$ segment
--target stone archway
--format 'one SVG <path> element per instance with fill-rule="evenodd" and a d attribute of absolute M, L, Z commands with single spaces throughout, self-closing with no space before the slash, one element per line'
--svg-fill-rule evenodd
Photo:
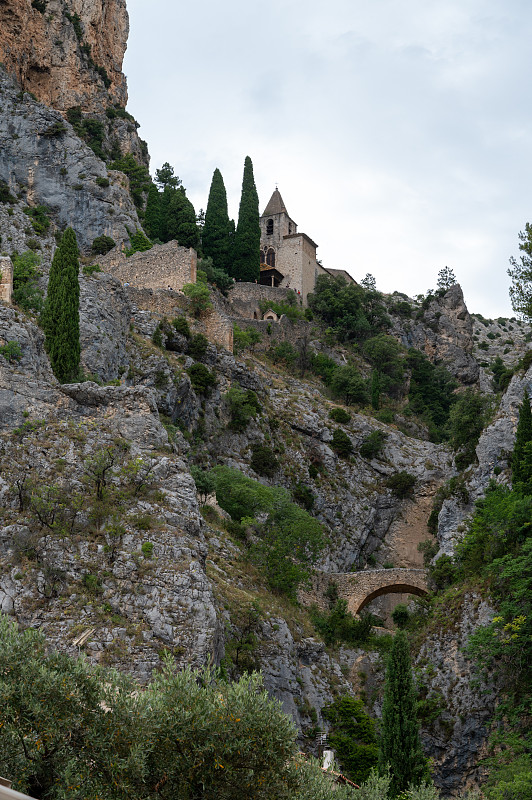
<path fill-rule="evenodd" d="M 406 593 L 421 596 L 428 594 L 427 571 L 423 569 L 393 568 L 383 569 L 365 570 L 353 573 L 320 573 L 316 579 L 316 588 L 320 597 L 318 603 L 326 607 L 324 595 L 330 582 L 335 582 L 339 597 L 347 600 L 348 610 L 351 614 L 356 615 L 375 598 L 385 594 L 395 593 L 402 594 Z M 313 599 L 309 597 L 310 602 L 316 602 L 316 595 Z M 304 593 L 300 593 L 304 602 Z"/>

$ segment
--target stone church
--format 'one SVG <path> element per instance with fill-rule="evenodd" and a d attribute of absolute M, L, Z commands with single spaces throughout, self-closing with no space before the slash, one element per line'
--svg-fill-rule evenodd
<path fill-rule="evenodd" d="M 280 193 L 276 187 L 260 219 L 261 242 L 260 284 L 277 287 L 291 288 L 306 306 L 308 294 L 313 292 L 318 275 L 341 275 L 349 282 L 354 282 L 350 275 L 343 270 L 326 269 L 319 264 L 316 258 L 317 245 L 307 234 L 298 232 L 296 223 L 290 218 Z"/>

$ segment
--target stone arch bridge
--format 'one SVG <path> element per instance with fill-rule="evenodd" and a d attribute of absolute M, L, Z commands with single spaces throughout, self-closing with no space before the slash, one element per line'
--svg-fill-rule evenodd
<path fill-rule="evenodd" d="M 367 570 L 351 573 L 328 573 L 320 572 L 315 580 L 314 591 L 302 596 L 303 601 L 317 602 L 323 609 L 326 605 L 325 593 L 331 581 L 336 584 L 339 597 L 347 600 L 349 612 L 354 615 L 358 614 L 365 606 L 378 596 L 391 593 L 408 593 L 420 596 L 428 594 L 427 573 L 426 569 L 392 568 Z"/>

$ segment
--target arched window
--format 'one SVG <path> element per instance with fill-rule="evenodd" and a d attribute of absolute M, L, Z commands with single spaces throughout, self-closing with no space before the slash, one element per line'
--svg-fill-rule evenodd
<path fill-rule="evenodd" d="M 267 220 L 266 229 L 266 234 L 268 235 L 272 235 L 273 233 L 273 219 L 269 219 Z"/>
<path fill-rule="evenodd" d="M 266 263 L 266 256 L 265 251 L 261 250 L 260 253 L 260 263 L 262 264 Z"/>
<path fill-rule="evenodd" d="M 267 265 L 273 268 L 275 268 L 275 251 L 271 248 L 270 248 L 267 253 L 266 260 Z"/>

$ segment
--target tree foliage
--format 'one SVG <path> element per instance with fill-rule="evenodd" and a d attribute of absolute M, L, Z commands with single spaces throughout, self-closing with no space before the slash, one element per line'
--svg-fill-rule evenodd
<path fill-rule="evenodd" d="M 249 523 L 254 532 L 253 541 L 250 548 L 250 556 L 264 571 L 271 588 L 294 598 L 298 585 L 308 579 L 311 567 L 325 543 L 321 525 L 303 509 L 293 503 L 286 489 L 265 486 L 228 467 L 215 467 L 217 503 L 237 521 Z"/>
<path fill-rule="evenodd" d="M 12 258 L 13 266 L 13 302 L 21 308 L 27 311 L 32 311 L 41 312 L 43 305 L 43 292 L 39 287 L 38 280 L 42 274 L 38 268 L 41 262 L 41 257 L 30 250 L 20 254 L 13 254 Z"/>
<path fill-rule="evenodd" d="M 488 421 L 491 409 L 490 399 L 472 389 L 466 389 L 466 391 L 460 394 L 451 409 L 449 416 L 449 425 L 450 441 L 454 450 L 458 452 L 456 462 L 458 469 L 463 469 L 476 459 L 476 447 L 481 433 Z"/>
<path fill-rule="evenodd" d="M 528 483 L 532 481 L 532 473 L 529 461 L 526 457 L 526 445 L 532 442 L 532 414 L 529 394 L 527 388 L 525 388 L 522 402 L 519 411 L 519 416 L 515 442 L 512 457 L 512 479 L 514 484 L 521 482 Z"/>
<path fill-rule="evenodd" d="M 382 716 L 381 735 L 379 745 L 379 764 L 382 771 L 389 765 L 391 778 L 390 797 L 395 798 L 411 784 L 418 785 L 427 777 L 427 764 L 421 747 L 416 710 L 416 692 L 414 687 L 407 635 L 402 631 L 398 631 L 395 635 L 386 671 Z"/>
<path fill-rule="evenodd" d="M 384 330 L 388 321 L 381 294 L 371 287 L 366 289 L 359 285 L 349 284 L 340 276 L 333 277 L 321 275 L 317 279 L 314 292 L 308 299 L 311 310 L 325 323 L 329 326 L 340 341 L 362 341 Z"/>
<path fill-rule="evenodd" d="M 525 224 L 525 231 L 519 232 L 518 237 L 520 242 L 519 247 L 521 254 L 518 261 L 514 256 L 510 258 L 510 266 L 508 273 L 512 282 L 510 288 L 510 297 L 513 309 L 516 313 L 529 319 L 532 319 L 532 227 L 529 222 Z"/>
<path fill-rule="evenodd" d="M 457 280 L 453 270 L 447 266 L 438 271 L 437 286 L 439 290 L 446 291 L 452 286 L 456 284 Z"/>
<path fill-rule="evenodd" d="M 328 742 L 334 749 L 344 773 L 355 782 L 359 784 L 367 779 L 372 769 L 376 766 L 378 758 L 378 749 L 374 722 L 368 715 L 361 700 L 347 694 L 336 698 L 332 704 L 324 707 L 322 711 L 323 715 L 331 724 L 331 728 L 328 734 Z"/>
<path fill-rule="evenodd" d="M 252 282 L 258 280 L 260 275 L 260 232 L 258 198 L 253 173 L 251 158 L 247 155 L 245 161 L 238 221 L 234 240 L 234 244 L 231 262 L 231 274 L 236 280 Z"/>
<path fill-rule="evenodd" d="M 232 226 L 229 220 L 225 185 L 220 171 L 217 167 L 214 172 L 211 184 L 205 216 L 205 221 L 202 233 L 202 247 L 204 255 L 212 258 L 214 268 L 229 273 L 231 256 L 232 240 Z"/>
<path fill-rule="evenodd" d="M 65 232 L 55 253 L 51 266 L 46 299 L 42 317 L 42 324 L 46 338 L 46 347 L 54 374 L 61 383 L 77 380 L 79 376 L 80 362 L 79 317 L 79 256 L 75 233 L 69 227 Z"/>

